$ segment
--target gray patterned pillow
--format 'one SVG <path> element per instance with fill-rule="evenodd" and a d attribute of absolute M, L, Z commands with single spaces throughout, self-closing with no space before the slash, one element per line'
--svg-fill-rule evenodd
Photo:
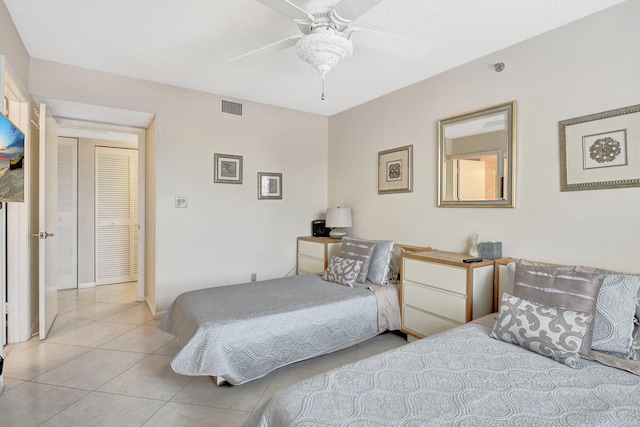
<path fill-rule="evenodd" d="M 497 318 L 490 336 L 503 341 L 514 344 L 542 355 L 548 356 L 561 363 L 573 368 L 577 367 L 580 357 L 579 352 L 588 329 L 588 324 L 592 321 L 593 315 L 587 313 L 544 306 L 504 293 Z"/>
<path fill-rule="evenodd" d="M 326 271 L 325 271 L 322 279 L 350 287 L 354 287 L 357 278 L 363 263 L 361 260 L 350 259 L 334 256 L 331 259 Z"/>
<path fill-rule="evenodd" d="M 621 275 L 609 275 L 605 276 L 597 301 L 592 345 L 592 349 L 618 357 L 637 360 L 639 356 L 634 348 L 634 318 L 636 311 L 640 286 L 640 276 Z"/>
<path fill-rule="evenodd" d="M 588 329 L 582 344 L 579 354 L 586 355 L 590 353 L 593 333 L 593 320 L 596 310 L 596 302 L 601 285 L 605 275 L 601 273 L 578 271 L 578 267 L 566 266 L 552 266 L 521 260 L 516 265 L 513 295 L 545 306 L 591 314 L 591 319 L 587 325 Z"/>
<path fill-rule="evenodd" d="M 352 240 L 357 241 L 371 242 L 376 244 L 369 267 L 369 270 L 367 274 L 367 280 L 374 284 L 384 285 L 388 284 L 388 272 L 390 268 L 391 254 L 394 245 L 394 241 L 384 240 L 368 240 L 352 238 Z"/>
<path fill-rule="evenodd" d="M 355 259 L 363 261 L 363 263 L 356 281 L 363 284 L 366 280 L 372 255 L 376 246 L 375 242 L 370 242 L 353 239 L 345 236 L 342 240 L 342 244 L 339 256 L 343 258 Z"/>

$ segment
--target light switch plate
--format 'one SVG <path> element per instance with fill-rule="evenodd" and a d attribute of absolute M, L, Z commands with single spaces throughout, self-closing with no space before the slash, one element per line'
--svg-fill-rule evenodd
<path fill-rule="evenodd" d="M 176 197 L 175 202 L 175 207 L 178 208 L 187 208 L 187 197 Z"/>

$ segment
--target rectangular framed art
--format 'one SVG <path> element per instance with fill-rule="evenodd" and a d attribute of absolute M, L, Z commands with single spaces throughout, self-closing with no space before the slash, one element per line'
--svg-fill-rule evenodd
<path fill-rule="evenodd" d="M 282 199 L 282 173 L 274 173 L 258 172 L 258 200 L 269 199 Z"/>
<path fill-rule="evenodd" d="M 214 153 L 214 183 L 219 183 L 242 184 L 243 170 L 243 156 Z"/>
<path fill-rule="evenodd" d="M 382 194 L 412 192 L 412 167 L 413 145 L 409 145 L 388 150 L 378 152 L 378 193 Z"/>
<path fill-rule="evenodd" d="M 640 105 L 628 107 L 566 120 L 559 122 L 560 153 L 561 161 L 561 191 L 567 191 L 632 187 L 640 186 L 640 125 Z"/>
<path fill-rule="evenodd" d="M 24 133 L 17 127 L 6 117 L 0 112 L 0 202 L 24 202 L 24 182 L 25 171 L 24 167 L 25 137 Z"/>

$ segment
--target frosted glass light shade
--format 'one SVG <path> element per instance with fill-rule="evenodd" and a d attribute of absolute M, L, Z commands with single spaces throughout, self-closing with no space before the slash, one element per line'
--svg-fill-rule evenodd
<path fill-rule="evenodd" d="M 346 235 L 346 231 L 341 228 L 344 227 L 352 227 L 352 220 L 351 209 L 347 208 L 339 208 L 331 208 L 327 209 L 325 226 L 332 229 L 330 233 L 330 237 L 335 238 L 341 238 Z"/>
<path fill-rule="evenodd" d="M 318 27 L 311 33 L 298 40 L 296 47 L 296 52 L 299 57 L 312 66 L 323 76 L 339 63 L 351 56 L 353 49 L 352 42 L 345 37 L 340 33 L 329 27 Z"/>

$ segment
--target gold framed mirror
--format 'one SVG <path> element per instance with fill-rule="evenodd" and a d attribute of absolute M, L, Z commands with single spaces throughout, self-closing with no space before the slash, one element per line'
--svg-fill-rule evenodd
<path fill-rule="evenodd" d="M 516 101 L 438 120 L 438 207 L 515 207 L 516 123 Z"/>

